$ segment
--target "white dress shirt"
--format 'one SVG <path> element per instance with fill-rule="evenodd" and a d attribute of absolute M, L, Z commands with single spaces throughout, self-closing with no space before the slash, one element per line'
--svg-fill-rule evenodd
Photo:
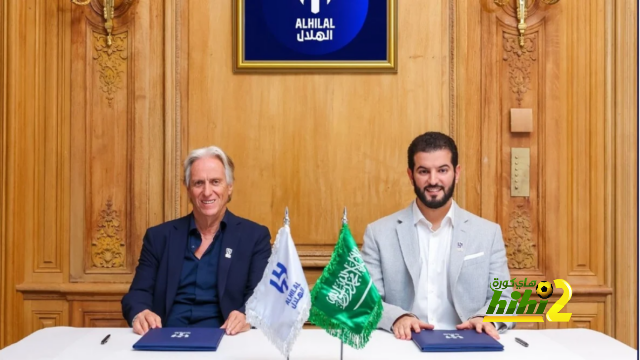
<path fill-rule="evenodd" d="M 434 325 L 434 329 L 449 330 L 454 330 L 461 321 L 454 308 L 450 286 L 450 280 L 448 276 L 448 268 L 450 257 L 450 252 L 453 230 L 454 204 L 453 200 L 450 209 L 442 221 L 439 228 L 434 231 L 432 225 L 422 214 L 414 200 L 413 207 L 413 213 L 414 223 L 420 247 L 421 271 L 412 311 L 419 319 L 430 324 Z"/>

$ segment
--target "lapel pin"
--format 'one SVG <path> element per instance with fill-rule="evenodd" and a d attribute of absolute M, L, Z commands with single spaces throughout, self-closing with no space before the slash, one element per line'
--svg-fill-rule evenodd
<path fill-rule="evenodd" d="M 463 243 L 461 242 L 457 242 L 457 250 L 459 251 L 463 251 Z"/>
<path fill-rule="evenodd" d="M 226 248 L 226 250 L 225 257 L 227 258 L 231 258 L 232 250 L 231 248 Z"/>

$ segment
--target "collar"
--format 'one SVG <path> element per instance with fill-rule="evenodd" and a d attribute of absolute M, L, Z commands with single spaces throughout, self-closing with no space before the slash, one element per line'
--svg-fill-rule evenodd
<path fill-rule="evenodd" d="M 413 224 L 415 225 L 423 219 L 428 225 L 431 229 L 432 224 L 424 217 L 419 208 L 417 204 L 418 199 L 416 199 L 412 202 Z M 445 223 L 448 219 L 452 227 L 454 223 L 454 213 L 457 206 L 455 200 L 452 200 L 451 206 L 449 210 L 443 219 L 441 225 Z"/>
<path fill-rule="evenodd" d="M 218 231 L 223 230 L 226 228 L 227 224 L 230 219 L 230 213 L 228 209 L 226 209 L 222 219 L 221 222 L 220 227 Z M 192 211 L 189 216 L 190 217 L 189 228 L 189 233 L 191 233 L 194 231 L 199 232 L 196 226 L 195 221 L 195 217 Z"/>

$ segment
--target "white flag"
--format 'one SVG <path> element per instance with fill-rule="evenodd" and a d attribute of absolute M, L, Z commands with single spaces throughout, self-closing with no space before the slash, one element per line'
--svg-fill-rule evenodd
<path fill-rule="evenodd" d="M 309 290 L 301 264 L 291 236 L 289 226 L 285 225 L 278 232 L 267 267 L 261 280 L 256 287 L 253 294 L 246 303 L 246 316 L 247 322 L 261 330 L 286 358 L 289 354 L 293 345 L 304 323 L 308 318 L 311 304 Z"/>

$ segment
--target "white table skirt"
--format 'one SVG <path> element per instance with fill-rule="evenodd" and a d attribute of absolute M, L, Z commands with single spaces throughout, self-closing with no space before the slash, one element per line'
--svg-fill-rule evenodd
<path fill-rule="evenodd" d="M 170 359 L 188 358 L 193 359 L 241 359 L 280 360 L 284 359 L 260 331 L 254 330 L 238 335 L 224 337 L 217 352 L 150 352 L 133 350 L 132 346 L 140 337 L 127 328 L 85 328 L 55 327 L 37 331 L 17 343 L 0 350 L 0 360 L 45 359 L 85 360 Z M 563 330 L 513 330 L 501 335 L 500 342 L 506 347 L 503 352 L 472 353 L 474 359 L 561 359 L 565 360 L 570 359 L 637 359 L 636 350 L 614 339 L 596 331 L 584 329 L 565 329 Z M 381 331 L 375 331 L 366 349 L 356 350 L 344 345 L 343 360 L 409 359 L 459 359 L 463 353 L 421 353 L 411 341 L 396 340 L 391 334 Z M 340 358 L 340 342 L 322 330 L 303 330 L 290 356 L 290 360 L 324 360 Z M 524 347 L 515 342 L 514 337 L 518 337 L 529 343 L 529 347 Z M 108 334 L 112 334 L 107 344 L 101 346 L 100 341 Z"/>

